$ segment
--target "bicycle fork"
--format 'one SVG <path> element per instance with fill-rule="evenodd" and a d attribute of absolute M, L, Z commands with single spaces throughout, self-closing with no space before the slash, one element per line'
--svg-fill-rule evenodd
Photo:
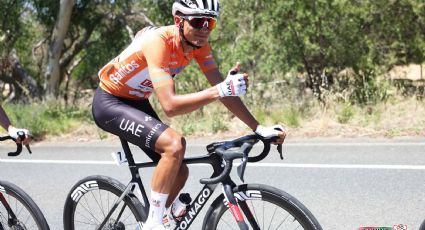
<path fill-rule="evenodd" d="M 97 228 L 97 230 L 100 230 L 104 228 L 104 227 L 107 223 L 112 215 L 118 207 L 120 203 L 124 200 L 125 196 L 126 196 L 133 190 L 136 185 L 136 183 L 132 182 L 130 182 L 127 186 L 123 193 L 121 195 L 115 202 L 108 214 L 106 215 L 104 220 L 103 221 Z M 126 207 L 126 204 L 124 203 L 121 209 L 118 214 L 117 218 L 114 224 L 115 225 L 117 224 L 121 217 L 123 212 Z"/>
<path fill-rule="evenodd" d="M 6 210 L 8 214 L 8 223 L 7 223 L 9 227 L 10 227 L 16 224 L 17 220 L 17 219 L 14 213 L 11 208 L 7 202 L 6 198 L 4 197 L 2 193 L 0 193 L 0 202 L 2 203 Z M 3 227 L 0 222 L 0 230 L 4 229 L 3 228 Z"/>
<path fill-rule="evenodd" d="M 260 229 L 253 216 L 248 206 L 245 201 L 243 201 L 239 202 L 239 206 L 233 193 L 232 188 L 230 185 L 223 185 L 223 189 L 224 195 L 227 201 L 229 209 L 230 210 L 238 225 L 241 230 L 248 230 L 249 228 L 247 224 L 244 219 L 241 209 L 247 218 L 249 222 L 253 229 L 258 230 Z"/>

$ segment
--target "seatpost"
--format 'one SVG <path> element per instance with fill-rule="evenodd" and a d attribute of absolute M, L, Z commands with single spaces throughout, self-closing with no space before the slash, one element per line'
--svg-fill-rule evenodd
<path fill-rule="evenodd" d="M 135 164 L 135 162 L 128 143 L 126 140 L 120 137 L 121 144 L 126 157 L 132 177 L 131 181 L 137 183 L 139 187 L 143 199 L 143 203 L 149 208 L 149 201 L 147 197 L 146 192 L 140 178 L 140 175 L 137 167 Z M 134 186 L 132 190 L 133 191 L 134 190 Z"/>

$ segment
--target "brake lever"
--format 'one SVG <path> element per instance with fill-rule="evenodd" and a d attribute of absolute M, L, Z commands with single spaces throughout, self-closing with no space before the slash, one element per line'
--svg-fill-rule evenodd
<path fill-rule="evenodd" d="M 23 131 L 19 131 L 18 134 L 19 137 L 22 142 L 26 137 L 25 138 L 25 133 Z M 32 154 L 31 148 L 30 148 L 29 144 L 26 144 L 25 146 L 29 153 L 30 154 Z"/>
<path fill-rule="evenodd" d="M 31 148 L 30 148 L 29 144 L 26 144 L 25 146 L 29 153 L 30 154 L 32 154 Z"/>
<path fill-rule="evenodd" d="M 279 153 L 281 161 L 282 160 L 284 159 L 283 156 L 283 149 L 282 144 L 278 144 L 277 146 L 277 150 Z M 270 143 L 271 143 L 277 140 L 278 138 L 279 137 L 274 137 L 270 139 Z"/>
<path fill-rule="evenodd" d="M 241 163 L 237 168 L 237 172 L 239 177 L 243 183 L 245 182 L 244 179 L 244 174 L 248 160 L 248 158 L 246 155 L 242 158 Z"/>
<path fill-rule="evenodd" d="M 278 144 L 277 147 L 277 151 L 278 151 L 280 155 L 280 159 L 283 160 L 284 159 L 283 156 L 282 144 Z"/>

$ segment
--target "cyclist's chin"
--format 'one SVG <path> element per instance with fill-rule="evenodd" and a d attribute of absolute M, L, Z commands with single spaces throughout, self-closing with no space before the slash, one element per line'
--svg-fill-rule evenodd
<path fill-rule="evenodd" d="M 191 42 L 198 46 L 205 46 L 203 45 L 207 44 L 208 40 L 208 38 L 199 38 L 195 39 Z"/>

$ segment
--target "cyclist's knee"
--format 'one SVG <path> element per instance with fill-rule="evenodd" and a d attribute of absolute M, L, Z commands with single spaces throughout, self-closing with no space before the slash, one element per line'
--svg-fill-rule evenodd
<path fill-rule="evenodd" d="M 172 139 L 164 149 L 165 149 L 164 154 L 163 152 L 162 157 L 173 158 L 179 161 L 180 162 L 183 160 L 185 151 L 186 149 L 186 140 L 182 137 L 178 137 L 180 138 L 176 138 Z"/>

